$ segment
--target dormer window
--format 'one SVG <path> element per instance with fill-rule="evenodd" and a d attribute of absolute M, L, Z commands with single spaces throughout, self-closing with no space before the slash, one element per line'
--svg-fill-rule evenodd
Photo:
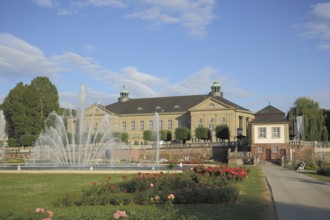
<path fill-rule="evenodd" d="M 144 109 L 142 107 L 137 107 L 139 108 L 136 110 L 141 111 Z"/>
<path fill-rule="evenodd" d="M 162 107 L 158 106 L 154 109 L 162 109 L 160 108 Z"/>
<path fill-rule="evenodd" d="M 174 108 L 177 109 L 181 107 L 179 105 L 175 105 Z"/>

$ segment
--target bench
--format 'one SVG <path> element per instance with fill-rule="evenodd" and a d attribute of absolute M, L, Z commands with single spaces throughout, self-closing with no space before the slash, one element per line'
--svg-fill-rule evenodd
<path fill-rule="evenodd" d="M 303 160 L 302 162 L 298 167 L 296 171 L 304 170 L 304 169 L 306 165 L 306 164 Z"/>

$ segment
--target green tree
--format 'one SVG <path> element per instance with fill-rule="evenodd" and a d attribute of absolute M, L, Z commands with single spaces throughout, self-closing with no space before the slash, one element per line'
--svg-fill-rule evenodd
<path fill-rule="evenodd" d="M 112 136 L 115 140 L 116 143 L 119 143 L 121 139 L 121 137 L 120 139 L 121 133 L 119 132 L 113 132 Z"/>
<path fill-rule="evenodd" d="M 33 135 L 29 134 L 25 134 L 21 136 L 19 140 L 20 147 L 21 146 L 32 146 L 35 141 L 36 141 L 36 137 Z"/>
<path fill-rule="evenodd" d="M 51 82 L 47 77 L 35 77 L 32 81 L 28 88 L 28 97 L 26 97 L 30 100 L 26 103 L 29 108 L 29 116 L 32 121 L 31 128 L 33 129 L 29 132 L 32 134 L 38 135 L 42 130 L 44 126 L 44 122 L 47 118 L 50 113 L 54 111 L 58 114 L 60 110 L 59 103 L 59 97 L 57 89 Z"/>
<path fill-rule="evenodd" d="M 229 141 L 230 135 L 230 131 L 228 125 L 224 124 L 222 124 L 217 126 L 216 127 L 215 129 L 216 133 L 216 137 L 221 139 L 223 140 L 228 139 Z"/>
<path fill-rule="evenodd" d="M 325 117 L 325 124 L 327 131 L 327 133 L 330 134 L 330 110 L 323 110 L 323 114 Z M 329 136 L 328 134 L 328 138 L 327 140 L 329 140 Z"/>
<path fill-rule="evenodd" d="M 175 132 L 175 136 L 177 140 L 181 140 L 184 143 L 186 143 L 186 140 L 190 140 L 191 137 L 191 133 L 189 128 L 185 127 L 178 127 L 180 128 L 176 128 Z"/>
<path fill-rule="evenodd" d="M 115 142 L 118 143 L 122 142 L 127 143 L 128 143 L 128 133 L 126 132 L 121 132 L 123 133 L 119 132 L 113 132 L 112 137 L 115 138 Z"/>
<path fill-rule="evenodd" d="M 8 125 L 8 136 L 14 138 L 19 139 L 21 135 L 27 134 L 38 135 L 42 130 L 44 126 L 44 122 L 50 113 L 54 111 L 59 112 L 59 103 L 58 92 L 55 86 L 51 83 L 47 77 L 37 77 L 32 80 L 31 85 L 25 85 L 21 82 L 17 84 L 15 88 L 10 91 L 8 95 L 4 100 L 3 107 L 4 114 Z"/>
<path fill-rule="evenodd" d="M 11 90 L 10 91 L 7 97 L 5 97 L 3 104 L 3 112 L 6 120 L 8 132 L 8 136 L 12 138 L 17 139 L 23 134 L 28 133 L 28 129 L 27 125 L 30 124 L 29 121 L 27 110 L 26 101 L 26 95 L 28 87 L 21 82 L 16 85 L 16 87 Z"/>
<path fill-rule="evenodd" d="M 8 146 L 11 147 L 16 147 L 17 145 L 17 140 L 14 138 L 9 138 L 8 141 Z"/>
<path fill-rule="evenodd" d="M 209 128 L 201 127 L 199 127 L 195 129 L 196 137 L 197 138 L 203 140 L 209 140 L 211 136 L 211 132 Z"/>
<path fill-rule="evenodd" d="M 325 116 L 323 115 L 323 111 L 319 109 L 319 103 L 312 100 L 312 99 L 304 97 L 299 97 L 301 98 L 296 99 L 293 107 L 291 107 L 287 115 L 291 125 L 291 130 L 295 121 L 297 116 L 303 116 L 304 133 L 303 134 L 302 139 L 308 141 L 326 141 L 322 139 L 328 137 L 328 133 L 325 127 Z"/>
<path fill-rule="evenodd" d="M 153 139 L 153 132 L 150 130 L 145 130 L 143 133 L 143 140 L 147 143 L 149 142 L 147 141 L 152 141 Z"/>
<path fill-rule="evenodd" d="M 167 142 L 172 140 L 172 132 L 169 130 L 161 130 L 160 132 L 160 136 L 161 140 L 165 141 Z"/>
<path fill-rule="evenodd" d="M 121 136 L 121 141 L 127 144 L 128 142 L 128 133 L 126 132 L 122 132 L 120 138 Z"/>

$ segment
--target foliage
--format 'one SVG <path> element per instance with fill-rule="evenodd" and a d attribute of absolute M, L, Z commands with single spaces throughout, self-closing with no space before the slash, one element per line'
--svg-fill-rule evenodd
<path fill-rule="evenodd" d="M 89 188 L 89 184 L 93 181 L 98 182 L 103 182 L 108 177 L 104 174 L 96 173 L 81 174 L 75 173 L 66 174 L 60 173 L 51 173 L 42 173 L 31 174 L 23 173 L 4 173 L 0 174 L 0 193 L 2 201 L 7 201 L 0 203 L 0 219 L 42 219 L 35 216 L 36 207 L 41 207 L 54 212 L 54 219 L 79 219 L 84 220 L 91 219 L 96 220 L 113 219 L 113 215 L 117 210 L 126 211 L 129 219 L 170 219 L 167 203 L 165 205 L 157 204 L 155 200 L 152 205 L 145 205 L 141 206 L 135 205 L 103 206 L 99 205 L 73 206 L 54 206 L 54 202 L 58 199 L 62 198 L 67 193 L 74 195 L 81 195 L 81 190 Z M 247 179 L 236 183 L 241 192 L 235 204 L 187 204 L 173 205 L 176 211 L 176 220 L 199 219 L 229 219 L 233 220 L 250 219 L 266 219 L 270 220 L 275 219 L 274 208 L 273 203 L 264 196 L 268 188 L 264 181 L 264 177 L 259 166 L 251 166 L 252 171 Z M 122 179 L 120 174 L 111 174 L 111 182 L 116 184 Z M 127 174 L 129 178 L 131 174 Z M 180 217 L 184 215 L 186 218 Z M 192 215 L 197 217 L 194 219 Z"/>
<path fill-rule="evenodd" d="M 172 132 L 169 130 L 161 130 L 160 132 L 160 136 L 161 140 L 165 141 L 167 142 L 172 140 Z"/>
<path fill-rule="evenodd" d="M 21 82 L 16 85 L 16 87 L 11 90 L 8 95 L 4 100 L 3 107 L 4 114 L 8 125 L 8 136 L 19 139 L 21 135 L 27 134 L 38 135 L 42 130 L 44 126 L 44 122 L 50 113 L 54 111 L 59 112 L 59 99 L 58 92 L 56 88 L 50 81 L 47 77 L 37 77 L 32 80 L 30 85 L 25 85 Z"/>
<path fill-rule="evenodd" d="M 185 127 L 179 127 L 177 128 L 176 128 L 175 132 L 175 136 L 177 140 L 182 140 L 183 142 L 184 144 L 186 140 L 190 140 L 191 136 L 191 132 L 189 128 Z"/>
<path fill-rule="evenodd" d="M 148 141 L 152 141 L 153 139 L 153 132 L 150 130 L 145 130 L 143 133 L 143 139 L 147 144 Z"/>
<path fill-rule="evenodd" d="M 90 143 L 100 143 L 102 138 L 104 135 L 105 134 L 99 133 L 95 134 L 92 134 L 90 138 Z"/>
<path fill-rule="evenodd" d="M 329 140 L 330 136 L 329 138 L 330 130 L 330 110 L 323 110 L 323 115 L 325 115 L 325 125 L 327 129 L 328 139 L 324 139 L 326 140 Z"/>
<path fill-rule="evenodd" d="M 33 135 L 29 134 L 25 134 L 21 136 L 19 140 L 20 147 L 21 146 L 32 146 L 35 141 L 36 141 L 36 137 Z"/>
<path fill-rule="evenodd" d="M 328 134 L 327 130 L 325 126 L 325 118 L 323 114 L 323 111 L 319 109 L 319 103 L 312 100 L 311 98 L 302 97 L 295 100 L 293 108 L 291 107 L 287 115 L 287 117 L 291 124 L 291 130 L 294 130 L 293 126 L 297 116 L 303 116 L 304 132 L 300 138 L 307 141 L 324 141 L 328 139 Z"/>
<path fill-rule="evenodd" d="M 122 176 L 123 181 L 118 183 L 111 183 L 110 175 L 105 182 L 100 184 L 92 181 L 91 186 L 88 190 L 84 190 L 82 194 L 68 194 L 62 199 L 57 202 L 58 205 L 75 205 L 79 206 L 84 205 L 126 205 L 130 204 L 143 205 L 150 205 L 155 201 L 149 198 L 158 198 L 157 201 L 160 204 L 165 204 L 168 199 L 166 195 L 172 194 L 177 198 L 172 201 L 175 203 L 193 204 L 198 203 L 229 203 L 234 202 L 238 194 L 237 189 L 228 185 L 232 181 L 242 180 L 247 177 L 247 172 L 241 168 L 217 167 L 211 167 L 197 166 L 196 168 L 178 174 L 169 173 L 165 174 L 161 172 L 153 174 L 147 173 L 139 173 L 129 179 L 127 176 Z"/>
<path fill-rule="evenodd" d="M 224 124 L 223 124 L 216 126 L 215 130 L 216 132 L 216 137 L 224 140 L 227 139 L 229 140 L 230 136 L 230 131 L 228 125 Z"/>
<path fill-rule="evenodd" d="M 199 127 L 195 129 L 196 137 L 196 138 L 204 140 L 209 140 L 211 136 L 211 132 L 209 128 L 201 127 Z"/>
<path fill-rule="evenodd" d="M 330 163 L 322 163 L 317 172 L 320 176 L 321 175 L 330 176 Z"/>
<path fill-rule="evenodd" d="M 16 147 L 17 145 L 17 140 L 14 138 L 9 138 L 8 141 L 8 146 L 11 147 Z"/>
<path fill-rule="evenodd" d="M 14 89 L 10 90 L 10 91 L 7 97 L 5 97 L 3 104 L 3 112 L 7 123 L 8 135 L 10 137 L 14 138 L 18 138 L 21 134 L 28 133 L 25 125 L 28 124 L 28 120 L 25 103 L 26 103 L 26 97 L 27 86 L 21 82 L 19 83 L 18 83 Z"/>
<path fill-rule="evenodd" d="M 126 132 L 122 132 L 120 136 L 121 141 L 127 144 L 128 142 L 128 133 Z"/>
<path fill-rule="evenodd" d="M 112 135 L 113 138 L 115 138 L 115 140 L 117 143 L 121 142 L 128 143 L 128 133 L 126 132 L 114 132 Z"/>

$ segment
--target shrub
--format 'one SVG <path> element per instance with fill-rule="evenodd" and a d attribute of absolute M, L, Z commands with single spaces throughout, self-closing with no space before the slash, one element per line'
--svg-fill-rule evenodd
<path fill-rule="evenodd" d="M 242 180 L 247 176 L 247 172 L 242 168 L 231 168 L 222 166 L 214 167 L 205 167 L 200 165 L 191 170 L 184 171 L 183 173 L 169 173 L 165 174 L 161 172 L 153 174 L 147 173 L 139 173 L 128 178 L 122 175 L 122 181 L 116 184 L 111 184 L 109 176 L 105 183 L 99 184 L 92 182 L 92 186 L 88 189 L 83 191 L 81 195 L 67 194 L 63 199 L 58 201 L 57 204 L 66 206 L 77 205 L 125 205 L 129 204 L 144 205 L 154 204 L 156 200 L 158 204 L 164 204 L 168 202 L 167 195 L 173 195 L 173 203 L 195 204 L 200 203 L 227 203 L 234 202 L 238 194 L 238 190 L 236 188 L 229 186 L 229 182 Z"/>
<path fill-rule="evenodd" d="M 330 176 L 330 163 L 325 163 L 321 164 L 321 165 L 317 172 L 318 174 L 323 175 Z"/>
<path fill-rule="evenodd" d="M 9 138 L 8 141 L 8 146 L 11 147 L 16 147 L 17 145 L 17 140 L 14 138 Z"/>

